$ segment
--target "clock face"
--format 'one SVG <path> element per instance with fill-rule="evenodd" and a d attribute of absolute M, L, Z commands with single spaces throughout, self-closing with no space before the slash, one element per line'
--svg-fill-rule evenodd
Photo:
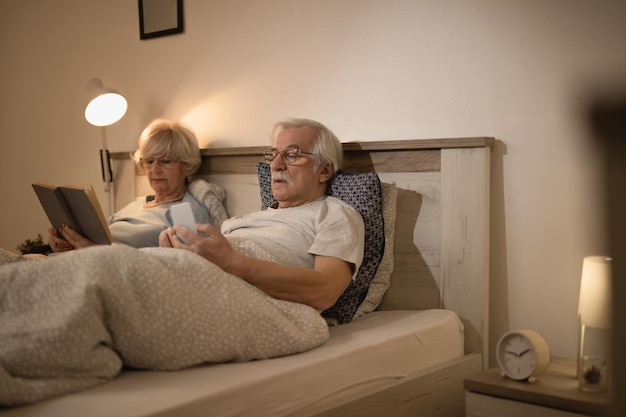
<path fill-rule="evenodd" d="M 537 354 L 533 345 L 529 338 L 522 334 L 518 333 L 510 333 L 502 338 L 498 345 L 497 356 L 497 360 L 500 367 L 505 374 L 512 379 L 521 380 L 527 379 L 532 375 L 536 368 L 537 362 Z"/>

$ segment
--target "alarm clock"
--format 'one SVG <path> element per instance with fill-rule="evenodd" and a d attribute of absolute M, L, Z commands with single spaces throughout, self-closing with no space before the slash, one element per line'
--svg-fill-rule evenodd
<path fill-rule="evenodd" d="M 550 362 L 550 349 L 546 340 L 539 332 L 529 329 L 520 329 L 507 332 L 500 339 L 497 344 L 496 350 L 497 362 L 504 376 L 514 380 L 523 381 L 534 382 L 536 377 L 545 372 Z"/>

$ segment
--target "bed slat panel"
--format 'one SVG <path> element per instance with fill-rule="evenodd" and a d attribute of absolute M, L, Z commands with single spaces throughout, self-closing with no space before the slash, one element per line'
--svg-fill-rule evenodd
<path fill-rule="evenodd" d="M 440 308 L 440 234 L 441 212 L 440 193 L 440 174 L 436 172 L 378 173 L 383 182 L 395 183 L 398 189 L 397 213 L 394 244 L 394 271 L 391 278 L 392 284 L 378 309 L 386 310 Z"/>
<path fill-rule="evenodd" d="M 380 173 L 411 172 L 438 172 L 440 169 L 440 150 L 426 150 L 418 152 L 413 152 L 404 150 L 398 151 L 355 151 L 345 152 L 344 171 L 353 172 L 365 173 L 374 171 Z"/>
<path fill-rule="evenodd" d="M 489 226 L 489 180 L 490 148 L 459 149 L 442 149 L 442 177 L 441 206 L 442 226 L 441 246 L 442 284 L 441 289 L 444 308 L 452 309 L 464 320 L 466 352 L 482 352 L 485 366 L 488 362 L 488 330 Z"/>

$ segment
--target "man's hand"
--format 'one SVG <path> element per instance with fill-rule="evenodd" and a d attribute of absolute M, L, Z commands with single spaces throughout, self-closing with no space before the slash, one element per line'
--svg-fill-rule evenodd
<path fill-rule="evenodd" d="M 219 230 L 209 224 L 198 224 L 196 229 L 207 237 L 203 237 L 179 225 L 172 226 L 162 232 L 159 236 L 159 245 L 162 247 L 169 247 L 185 249 L 198 254 L 222 269 L 228 272 L 234 252 L 229 242 Z M 178 234 L 187 240 L 189 244 L 184 243 L 177 235 Z"/>
<path fill-rule="evenodd" d="M 178 225 L 174 225 L 162 231 L 159 235 L 159 247 L 170 247 L 190 250 L 193 251 L 192 246 L 201 237 L 196 233 L 194 233 L 183 226 Z M 179 235 L 189 242 L 187 243 L 180 239 Z"/>

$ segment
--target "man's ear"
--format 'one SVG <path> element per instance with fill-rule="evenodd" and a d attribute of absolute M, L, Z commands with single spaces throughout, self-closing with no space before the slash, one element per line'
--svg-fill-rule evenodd
<path fill-rule="evenodd" d="M 332 164 L 327 164 L 320 168 L 320 182 L 327 182 L 331 179 L 334 174 L 334 169 Z"/>

